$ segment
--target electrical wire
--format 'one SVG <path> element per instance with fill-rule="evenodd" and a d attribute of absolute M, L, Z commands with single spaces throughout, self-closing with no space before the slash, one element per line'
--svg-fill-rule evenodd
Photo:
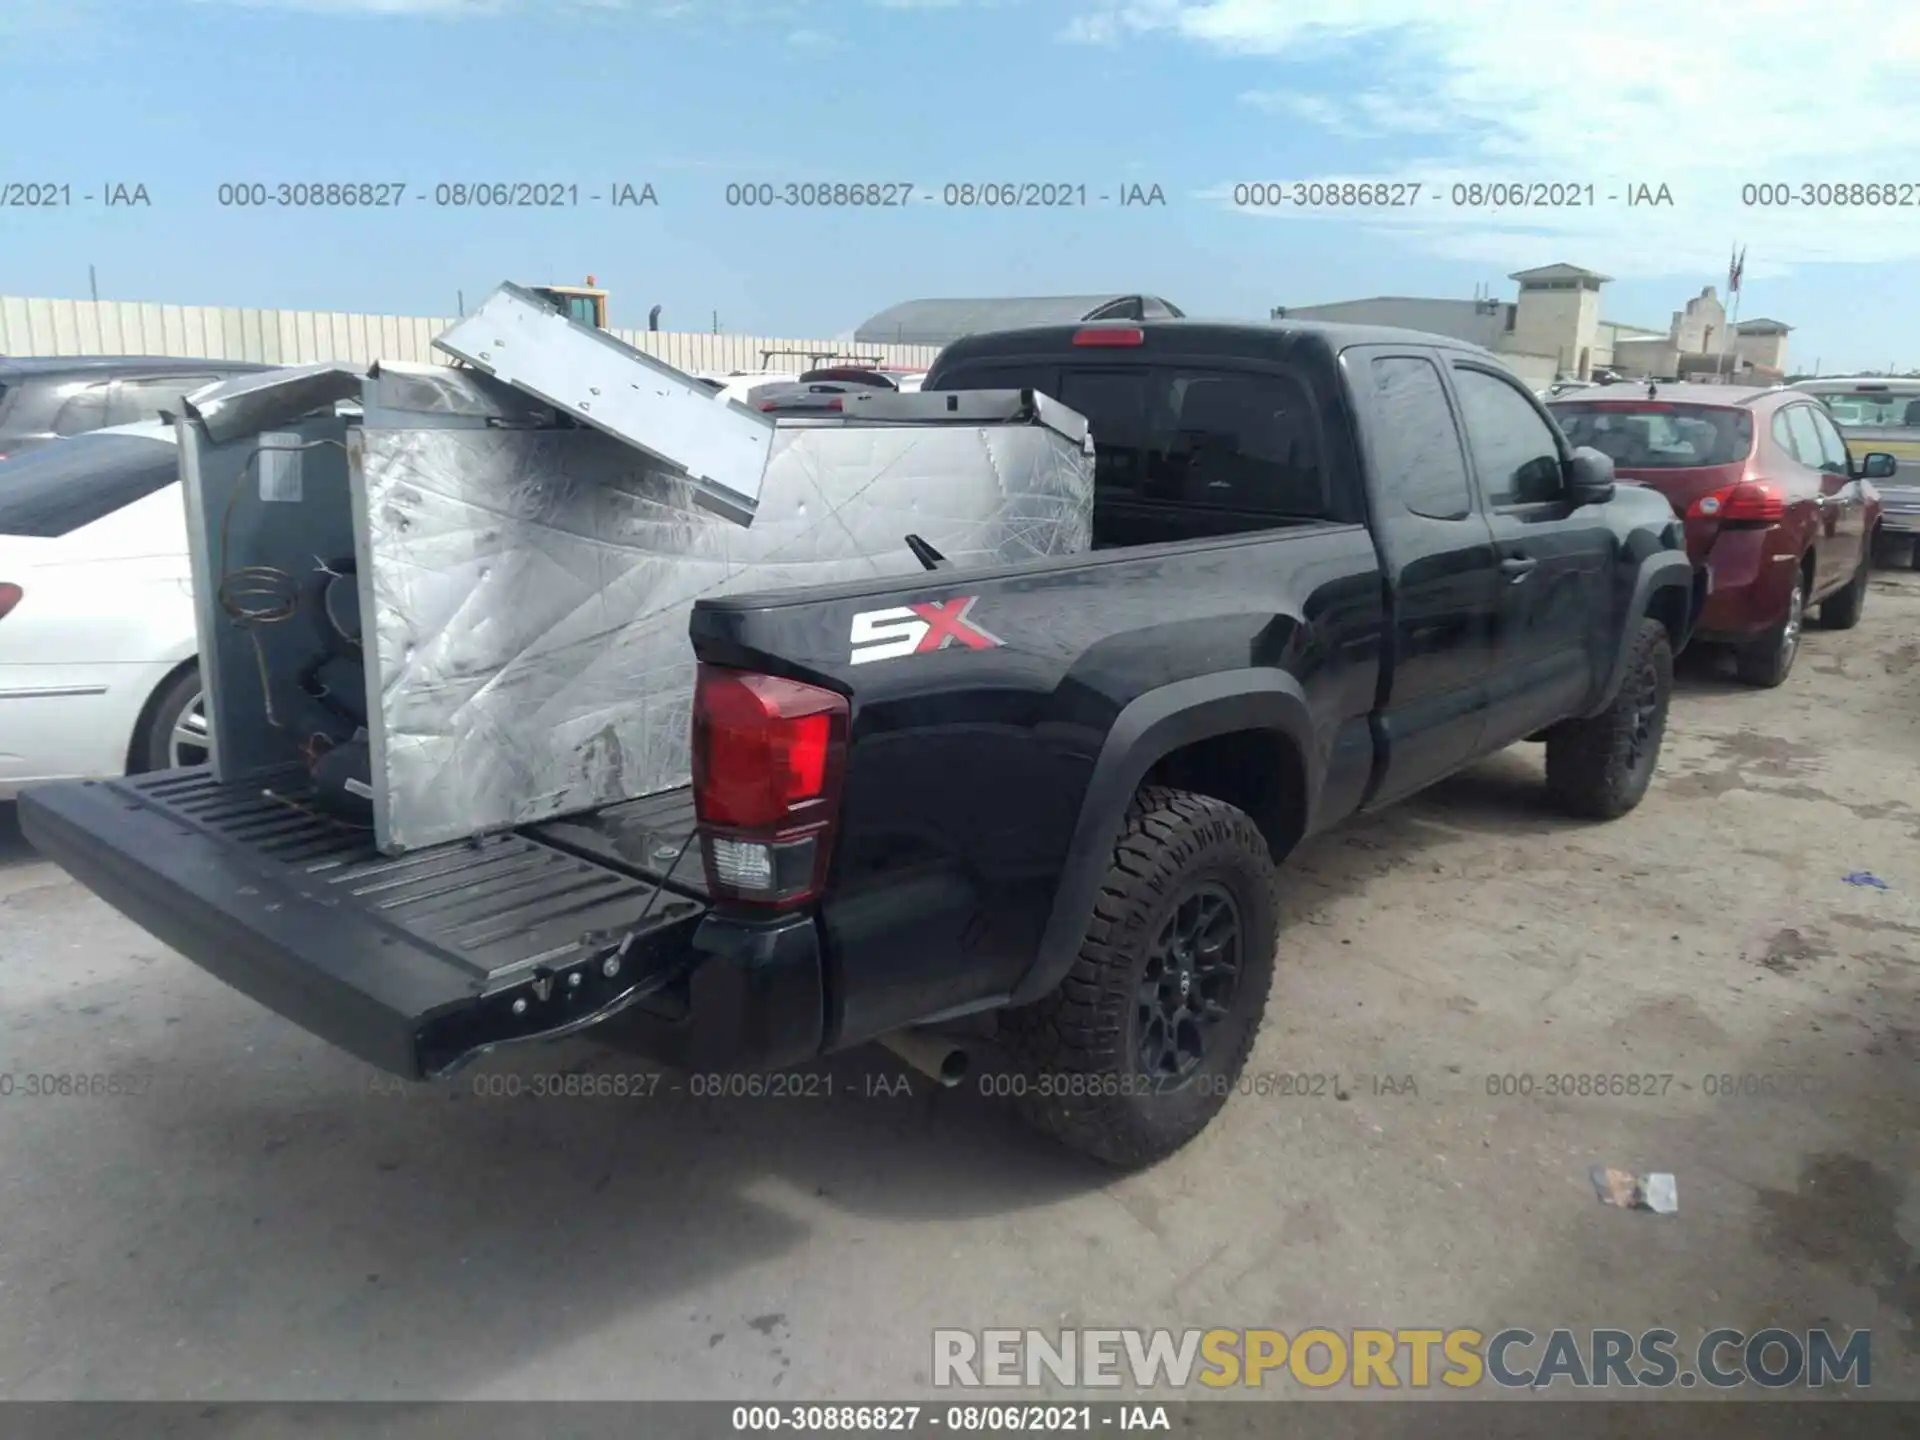
<path fill-rule="evenodd" d="M 216 593 L 217 604 L 236 626 L 247 633 L 254 649 L 267 722 L 276 729 L 285 729 L 276 708 L 260 627 L 283 623 L 298 613 L 300 604 L 299 582 L 291 572 L 277 566 L 251 565 L 227 569 L 231 525 L 240 496 L 248 489 L 246 478 L 263 453 L 298 453 L 330 445 L 346 449 L 343 441 L 327 438 L 291 446 L 256 445 L 243 463 L 224 509 L 218 536 L 218 567 L 220 575 Z"/>

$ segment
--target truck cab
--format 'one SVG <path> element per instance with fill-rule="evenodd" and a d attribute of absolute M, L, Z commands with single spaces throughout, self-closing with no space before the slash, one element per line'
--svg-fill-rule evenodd
<path fill-rule="evenodd" d="M 572 286 L 558 285 L 529 287 L 532 292 L 574 321 L 598 329 L 606 329 L 608 291 L 594 286 L 591 275 L 586 286 Z"/>

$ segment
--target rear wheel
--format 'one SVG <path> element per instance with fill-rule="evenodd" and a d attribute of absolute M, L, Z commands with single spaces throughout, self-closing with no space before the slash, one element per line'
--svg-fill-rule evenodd
<path fill-rule="evenodd" d="M 1549 794 L 1568 813 L 1592 819 L 1614 819 L 1637 807 L 1651 783 L 1664 735 L 1672 689 L 1673 661 L 1669 635 L 1659 620 L 1643 619 L 1623 680 L 1610 708 L 1596 716 L 1560 722 L 1547 734 L 1546 778 Z"/>
<path fill-rule="evenodd" d="M 148 719 L 133 747 L 133 767 L 136 772 L 179 768 L 204 764 L 210 759 L 210 731 L 206 715 L 202 685 L 197 665 L 183 671 L 162 687 L 150 709 Z"/>
<path fill-rule="evenodd" d="M 1787 609 L 1781 620 L 1762 640 L 1740 648 L 1736 653 L 1736 671 L 1742 682 L 1762 688 L 1778 687 L 1788 677 L 1798 650 L 1804 625 L 1806 578 L 1804 569 L 1796 569 Z"/>
<path fill-rule="evenodd" d="M 1019 1105 L 1027 1120 L 1076 1149 L 1117 1166 L 1139 1167 L 1166 1157 L 1192 1140 L 1210 1123 L 1239 1079 L 1264 1014 L 1273 975 L 1277 925 L 1273 861 L 1261 832 L 1248 815 L 1216 798 L 1151 786 L 1137 795 L 1115 848 L 1085 940 L 1062 986 L 1039 1002 L 1003 1015 L 1003 1029 L 1023 1070 Z"/>
<path fill-rule="evenodd" d="M 1844 630 L 1854 628 L 1859 622 L 1871 575 L 1871 547 L 1865 550 L 1854 575 L 1846 587 L 1822 603 L 1819 614 L 1819 621 L 1823 629 Z"/>

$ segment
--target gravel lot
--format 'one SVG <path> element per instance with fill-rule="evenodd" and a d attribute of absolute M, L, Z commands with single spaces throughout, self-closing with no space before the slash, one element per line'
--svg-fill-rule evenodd
<path fill-rule="evenodd" d="M 1538 747 L 1517 747 L 1393 813 L 1322 836 L 1288 866 L 1282 964 L 1254 1071 L 1339 1075 L 1320 1095 L 1239 1097 L 1198 1144 L 1152 1172 L 1120 1179 L 1053 1149 L 977 1088 L 865 1097 L 901 1069 L 878 1050 L 834 1064 L 834 1099 L 487 1100 L 471 1084 L 375 1090 L 371 1073 L 220 986 L 33 856 L 0 808 L 0 1073 L 123 1073 L 151 1082 L 139 1096 L 0 1100 L 0 1395 L 10 1398 L 909 1397 L 927 1394 L 934 1326 L 1601 1326 L 1872 1327 L 1875 1394 L 1920 1398 L 1920 1164 L 1920 575 L 1879 575 L 1857 632 L 1810 632 L 1794 678 L 1778 692 L 1748 692 L 1689 657 L 1656 788 L 1636 814 L 1609 826 L 1567 823 L 1542 807 Z M 1670 1075 L 1654 1097 L 1490 1098 L 1490 1075 Z M 1601 1207 L 1586 1173 L 1596 1162 L 1677 1174 L 1681 1212 L 1664 1217 Z M 521 1055 L 483 1071 L 634 1070 L 631 1061 L 579 1044 Z M 1768 1076 L 1771 1094 L 1714 1095 L 1718 1076 Z"/>

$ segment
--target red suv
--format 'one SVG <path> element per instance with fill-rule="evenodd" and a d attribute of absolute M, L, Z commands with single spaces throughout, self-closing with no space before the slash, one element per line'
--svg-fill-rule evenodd
<path fill-rule="evenodd" d="M 1880 499 L 1870 480 L 1891 476 L 1896 463 L 1890 454 L 1852 455 L 1829 415 L 1813 397 L 1793 390 L 1699 385 L 1637 385 L 1578 391 L 1548 405 L 1572 444 L 1594 447 L 1614 459 L 1617 476 L 1660 491 L 1683 520 L 1689 558 L 1709 574 L 1708 597 L 1696 634 L 1699 640 L 1734 645 L 1740 678 L 1757 686 L 1775 687 L 1786 679 L 1798 649 L 1805 613 L 1817 604 L 1823 628 L 1850 629 L 1860 617 L 1870 572 L 1871 543 L 1880 520 Z"/>

